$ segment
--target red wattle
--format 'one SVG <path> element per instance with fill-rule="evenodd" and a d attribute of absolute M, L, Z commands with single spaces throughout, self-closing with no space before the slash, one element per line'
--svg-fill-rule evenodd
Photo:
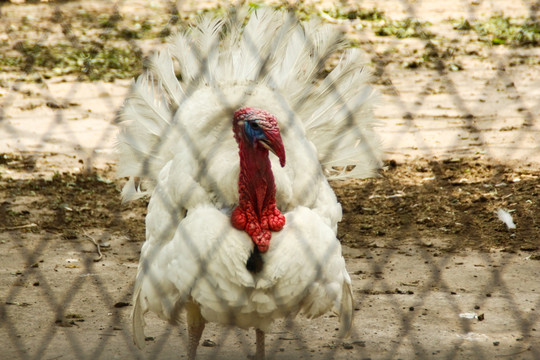
<path fill-rule="evenodd" d="M 278 231 L 282 229 L 285 223 L 285 217 L 280 213 L 278 209 L 274 207 L 274 209 L 268 216 L 264 215 L 259 219 L 250 205 L 245 210 L 238 206 L 233 211 L 231 217 L 231 224 L 237 229 L 245 231 L 250 236 L 260 252 L 265 253 L 269 248 L 271 237 L 271 231 Z"/>
<path fill-rule="evenodd" d="M 247 218 L 245 213 L 239 208 L 241 207 L 236 207 L 233 211 L 231 216 L 231 220 L 232 224 L 236 229 L 241 230 L 245 230 L 247 222 Z"/>
<path fill-rule="evenodd" d="M 269 248 L 271 236 L 271 232 L 267 230 L 263 230 L 262 232 L 258 234 L 255 238 L 252 237 L 260 253 L 265 253 Z"/>
<path fill-rule="evenodd" d="M 274 205 L 273 210 L 271 208 L 268 215 L 267 214 L 269 229 L 273 231 L 280 231 L 283 227 L 284 226 L 286 221 L 284 215 L 282 215 L 280 211 Z"/>
<path fill-rule="evenodd" d="M 274 122 L 276 134 L 272 137 L 277 141 L 282 142 L 275 118 L 266 112 L 248 108 L 236 111 L 233 127 L 234 134 L 239 146 L 240 170 L 238 185 L 239 197 L 239 204 L 233 211 L 231 215 L 231 223 L 237 229 L 245 231 L 250 237 L 261 253 L 268 251 L 272 234 L 271 231 L 279 231 L 285 226 L 285 218 L 277 208 L 275 198 L 276 188 L 267 149 L 262 146 L 250 144 L 243 134 L 243 127 L 238 125 L 238 122 L 248 121 L 245 118 L 256 112 L 260 117 L 270 115 L 265 121 Z M 280 158 L 284 162 L 285 156 L 284 151 Z"/>

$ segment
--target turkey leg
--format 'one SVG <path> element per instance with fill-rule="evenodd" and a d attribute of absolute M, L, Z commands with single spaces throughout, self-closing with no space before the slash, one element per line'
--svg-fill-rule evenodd
<path fill-rule="evenodd" d="M 264 360 L 265 358 L 265 332 L 259 329 L 256 329 L 256 348 L 255 359 L 258 360 Z"/>
<path fill-rule="evenodd" d="M 187 316 L 188 338 L 188 360 L 195 360 L 196 353 L 199 342 L 205 327 L 205 321 L 200 312 L 199 306 L 191 302 L 186 304 Z"/>

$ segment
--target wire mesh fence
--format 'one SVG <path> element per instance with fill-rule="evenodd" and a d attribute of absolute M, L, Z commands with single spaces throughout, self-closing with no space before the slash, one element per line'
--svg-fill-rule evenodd
<path fill-rule="evenodd" d="M 238 150 L 232 131 L 233 110 L 258 98 L 277 112 L 288 160 L 283 170 L 274 158 L 278 206 L 294 225 L 294 201 L 284 202 L 282 171 L 292 171 L 313 157 L 312 148 L 295 122 L 304 120 L 311 95 L 334 104 L 341 132 L 358 139 L 364 158 L 353 163 L 378 165 L 376 138 L 362 122 L 371 112 L 350 100 L 368 88 L 360 87 L 344 92 L 330 82 L 327 91 L 319 92 L 344 52 L 321 51 L 320 38 L 307 36 L 303 44 L 308 50 L 314 71 L 309 84 L 294 96 L 283 90 L 261 98 L 260 83 L 282 89 L 272 67 L 276 54 L 288 54 L 279 48 L 287 28 L 320 20 L 314 31 L 327 25 L 344 33 L 331 41 L 363 50 L 371 84 L 380 95 L 374 111 L 384 159 L 378 175 L 367 179 L 340 180 L 338 175 L 355 169 L 330 162 L 346 138 L 329 139 L 319 157 L 344 212 L 337 233 L 352 281 L 354 318 L 350 338 L 339 338 L 340 319 L 330 312 L 313 320 L 289 316 L 275 322 L 266 335 L 266 356 L 278 359 L 316 358 L 503 358 L 534 359 L 540 357 L 538 276 L 540 272 L 539 159 L 540 70 L 538 2 L 471 1 L 454 3 L 393 1 L 269 3 L 287 15 L 267 46 L 246 31 L 246 56 L 259 59 L 248 86 L 240 92 L 216 86 L 215 67 L 227 59 L 227 33 L 244 24 L 241 8 L 225 2 L 1 2 L 0 152 L 1 286 L 0 319 L 2 358 L 185 358 L 189 344 L 185 320 L 173 326 L 147 313 L 143 351 L 134 346 L 130 317 L 141 246 L 148 236 L 156 243 L 174 235 L 188 246 L 174 263 L 174 246 L 143 247 L 142 277 L 174 323 L 177 304 L 203 291 L 229 324 L 242 322 L 242 311 L 234 312 L 249 291 L 244 288 L 226 305 L 221 292 L 233 277 L 225 266 L 213 272 L 237 231 L 225 220 L 238 200 Z M 122 204 L 120 192 L 126 180 L 118 180 L 115 147 L 119 122 L 133 118 L 125 104 L 137 106 L 150 98 L 155 112 L 142 114 L 152 135 L 147 140 L 151 157 L 141 156 L 140 164 L 130 176 L 175 178 L 158 184 L 149 206 L 148 196 Z M 291 237 L 301 250 L 288 256 L 305 263 L 296 267 L 295 292 L 309 292 L 313 283 L 324 283 L 336 250 L 331 244 L 313 246 L 319 223 L 301 225 Z M 161 81 L 155 65 L 168 60 L 167 37 L 196 23 L 204 14 L 226 21 L 224 27 L 205 49 L 201 42 L 189 44 L 172 56 L 192 58 L 196 72 L 171 62 L 170 83 Z M 208 323 L 196 358 L 241 358 L 253 355 L 256 334 L 235 327 Z M 221 109 L 211 116 L 231 119 L 211 127 L 188 130 L 183 119 L 199 107 Z M 304 206 L 316 196 L 317 177 L 304 178 L 291 198 Z M 219 203 L 220 211 L 207 213 L 190 205 L 199 196 L 198 185 L 214 192 L 208 203 Z M 201 252 L 203 241 L 180 224 L 184 217 L 192 219 L 190 224 L 220 239 Z M 163 171 L 166 160 L 184 151 L 181 160 L 191 159 L 196 173 L 174 172 L 176 159 Z M 174 291 L 162 279 L 178 269 L 186 269 Z M 151 74 L 137 93 L 130 80 L 142 72 Z M 291 315 L 298 309 L 283 300 L 278 307 L 282 315 Z M 203 83 L 210 88 L 204 103 L 195 101 Z M 135 179 L 127 187 L 152 189 L 152 185 Z M 500 220 L 497 211 L 511 215 L 515 228 Z M 324 139 L 322 128 L 307 135 Z M 330 200 L 319 211 L 335 211 Z M 220 76 L 234 78 L 234 67 Z M 221 173 L 220 165 L 234 164 Z M 280 231 L 271 234 L 278 244 Z M 251 3 L 250 10 L 265 6 Z M 131 88 L 130 101 L 123 103 Z"/>

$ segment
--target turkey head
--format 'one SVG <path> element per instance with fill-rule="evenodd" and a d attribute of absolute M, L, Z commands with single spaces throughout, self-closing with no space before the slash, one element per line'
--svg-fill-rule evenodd
<path fill-rule="evenodd" d="M 255 245 L 257 252 L 264 253 L 270 248 L 271 231 L 280 231 L 285 224 L 285 218 L 277 208 L 275 198 L 276 189 L 269 156 L 269 151 L 273 152 L 278 158 L 282 167 L 285 165 L 285 152 L 276 118 L 271 114 L 263 110 L 247 107 L 235 111 L 233 118 L 233 127 L 234 135 L 239 147 L 240 171 L 238 184 L 239 192 L 239 203 L 232 213 L 231 220 L 234 227 L 249 234 Z"/>

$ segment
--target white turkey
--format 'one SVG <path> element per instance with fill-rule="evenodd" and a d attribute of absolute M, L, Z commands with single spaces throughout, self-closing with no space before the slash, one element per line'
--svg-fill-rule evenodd
<path fill-rule="evenodd" d="M 120 114 L 119 153 L 119 175 L 131 178 L 122 190 L 125 201 L 150 194 L 146 222 L 146 240 L 142 248 L 134 293 L 133 326 L 134 341 L 140 348 L 145 344 L 143 315 L 149 311 L 172 323 L 177 323 L 186 311 L 188 335 L 188 358 L 193 359 L 206 322 L 214 322 L 256 329 L 256 358 L 265 358 L 264 337 L 275 319 L 294 316 L 300 313 L 311 319 L 332 310 L 339 315 L 341 334 L 347 334 L 352 325 L 353 303 L 350 279 L 336 234 L 343 212 L 326 178 L 354 178 L 371 176 L 379 165 L 379 144 L 373 130 L 372 106 L 374 98 L 359 50 L 345 49 L 336 67 L 325 76 L 325 63 L 343 44 L 341 31 L 315 20 L 301 24 L 287 12 L 259 8 L 249 13 L 241 9 L 227 20 L 203 16 L 196 26 L 172 37 L 168 48 L 152 56 L 147 71 L 135 82 Z"/>

